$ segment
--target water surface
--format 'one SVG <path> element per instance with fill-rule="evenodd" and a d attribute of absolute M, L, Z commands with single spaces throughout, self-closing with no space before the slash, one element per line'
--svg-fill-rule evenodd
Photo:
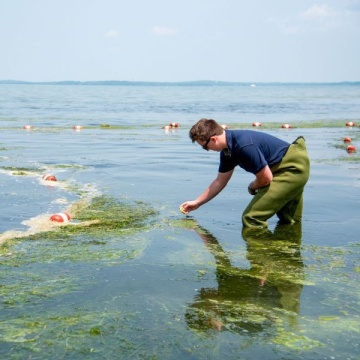
<path fill-rule="evenodd" d="M 359 146 L 359 127 L 347 128 L 344 123 L 349 119 L 358 120 L 359 106 L 358 88 L 314 87 L 308 86 L 239 88 L 109 87 L 15 86 L 1 86 L 0 139 L 0 197 L 2 205 L 0 236 L 8 239 L 1 248 L 0 303 L 0 353 L 3 358 L 106 359 L 120 358 L 143 359 L 251 359 L 265 357 L 269 359 L 357 359 L 359 350 L 359 242 L 357 234 L 359 217 L 359 157 L 346 152 L 343 137 L 350 136 L 355 146 Z M 301 226 L 277 227 L 275 218 L 270 221 L 269 232 L 243 232 L 240 215 L 250 199 L 246 187 L 253 177 L 238 168 L 226 189 L 215 199 L 187 217 L 178 212 L 179 203 L 198 196 L 217 174 L 218 154 L 203 151 L 188 139 L 189 126 L 202 116 L 210 116 L 224 123 L 241 123 L 250 129 L 252 121 L 263 121 L 265 126 L 255 131 L 267 131 L 290 142 L 300 135 L 305 135 L 312 164 L 311 177 L 305 192 L 304 218 Z M 130 205 L 129 213 L 141 205 L 155 210 L 141 226 L 120 231 L 112 228 L 69 234 L 65 231 L 54 233 L 39 230 L 35 235 L 26 236 L 29 226 L 82 200 L 98 197 L 114 199 Z M 297 126 L 298 122 L 310 122 L 339 120 L 339 126 L 314 128 Z M 291 122 L 295 128 L 288 130 L 266 126 L 267 121 Z M 42 173 L 54 173 L 58 180 L 56 185 L 41 181 Z M 177 130 L 165 131 L 160 127 L 176 120 L 181 125 Z M 83 131 L 73 131 L 74 124 L 84 125 Z M 22 128 L 28 122 L 35 127 L 28 132 Z M 15 233 L 25 235 L 15 241 L 10 235 Z M 105 128 L 100 124 L 111 124 L 115 127 Z"/>

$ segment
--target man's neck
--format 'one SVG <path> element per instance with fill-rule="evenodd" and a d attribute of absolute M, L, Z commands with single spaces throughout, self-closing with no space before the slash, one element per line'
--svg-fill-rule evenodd
<path fill-rule="evenodd" d="M 222 147 L 222 149 L 227 149 L 228 145 L 227 144 L 226 133 L 224 130 L 223 133 L 219 136 L 219 140 Z"/>

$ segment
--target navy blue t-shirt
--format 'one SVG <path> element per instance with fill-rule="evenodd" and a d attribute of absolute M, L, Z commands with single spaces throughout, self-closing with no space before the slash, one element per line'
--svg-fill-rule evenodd
<path fill-rule="evenodd" d="M 258 173 L 261 170 L 267 165 L 270 167 L 281 161 L 287 150 L 290 144 L 276 137 L 266 133 L 250 130 L 226 130 L 226 137 L 228 148 L 228 152 L 223 150 L 220 154 L 220 159 L 219 172 L 223 173 L 234 169 L 236 165 L 238 165 L 245 170 L 254 174 Z"/>

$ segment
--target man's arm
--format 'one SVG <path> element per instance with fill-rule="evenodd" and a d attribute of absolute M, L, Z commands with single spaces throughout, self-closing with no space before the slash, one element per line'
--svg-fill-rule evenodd
<path fill-rule="evenodd" d="M 224 173 L 219 172 L 217 176 L 205 191 L 196 199 L 191 201 L 187 201 L 180 205 L 180 209 L 185 213 L 195 210 L 202 205 L 206 203 L 212 199 L 222 191 L 225 186 L 226 186 L 232 175 L 234 170 Z"/>
<path fill-rule="evenodd" d="M 248 187 L 248 190 L 251 195 L 255 195 L 257 190 L 266 186 L 269 185 L 273 178 L 273 175 L 268 165 L 267 165 L 254 176 L 256 176 L 255 180 L 250 183 Z"/>

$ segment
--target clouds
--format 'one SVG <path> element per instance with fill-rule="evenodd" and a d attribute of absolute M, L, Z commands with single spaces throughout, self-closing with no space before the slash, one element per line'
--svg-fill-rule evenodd
<path fill-rule="evenodd" d="M 179 33 L 179 29 L 178 29 L 174 27 L 164 26 L 159 26 L 155 25 L 150 29 L 150 33 L 156 36 L 171 36 L 175 35 Z M 107 31 L 104 35 L 105 38 L 114 39 L 120 38 L 119 37 L 119 33 L 116 29 L 112 29 L 112 30 Z M 144 29 L 144 33 L 145 35 L 145 31 Z"/>
<path fill-rule="evenodd" d="M 343 19 L 345 8 L 339 8 L 335 9 L 326 3 L 320 4 L 315 3 L 305 9 L 293 14 L 293 16 L 277 17 L 272 17 L 268 19 L 268 22 L 274 25 L 283 32 L 287 34 L 301 34 L 308 33 L 325 32 L 341 26 L 345 23 Z"/>
<path fill-rule="evenodd" d="M 118 31 L 114 29 L 113 30 L 109 30 L 105 35 L 106 38 L 118 38 L 119 36 Z"/>
<path fill-rule="evenodd" d="M 332 8 L 326 4 L 314 4 L 304 12 L 299 14 L 299 18 L 301 18 L 307 20 L 321 20 L 328 17 L 335 15 L 335 14 Z"/>
<path fill-rule="evenodd" d="M 162 36 L 170 36 L 175 35 L 180 31 L 176 28 L 164 26 L 153 26 L 151 30 L 151 33 L 155 35 Z"/>
<path fill-rule="evenodd" d="M 315 3 L 302 10 L 292 15 L 288 14 L 282 17 L 276 16 L 268 18 L 268 23 L 275 25 L 281 32 L 288 34 L 299 34 L 325 32 L 331 31 L 335 29 L 351 32 L 353 28 L 358 28 L 360 24 L 360 0 L 347 0 L 342 3 L 340 2 L 332 6 L 327 3 Z"/>

